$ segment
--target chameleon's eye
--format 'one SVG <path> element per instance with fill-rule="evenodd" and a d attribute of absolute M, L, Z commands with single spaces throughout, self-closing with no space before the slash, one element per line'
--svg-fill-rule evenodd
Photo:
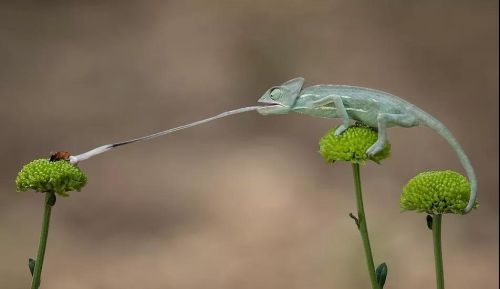
<path fill-rule="evenodd" d="M 282 91 L 278 88 L 275 88 L 271 90 L 270 94 L 270 98 L 274 100 L 278 100 L 281 96 L 282 95 Z"/>

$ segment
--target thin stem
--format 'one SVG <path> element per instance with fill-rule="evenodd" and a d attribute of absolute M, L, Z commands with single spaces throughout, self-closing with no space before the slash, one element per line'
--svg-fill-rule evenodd
<path fill-rule="evenodd" d="M 48 234 L 51 214 L 51 210 L 52 206 L 50 203 L 51 198 L 54 198 L 54 193 L 46 192 L 45 194 L 43 218 L 41 231 L 38 250 L 37 257 L 33 274 L 31 289 L 37 289 L 40 285 L 40 281 L 42 270 L 45 252 Z"/>
<path fill-rule="evenodd" d="M 436 282 L 436 289 L 444 289 L 444 279 L 443 260 L 442 256 L 441 235 L 441 225 L 442 215 L 438 214 L 433 216 L 432 226 L 433 238 L 434 256 L 435 260 Z"/>
<path fill-rule="evenodd" d="M 368 232 L 363 203 L 362 194 L 359 163 L 352 163 L 353 173 L 356 195 L 356 199 L 358 214 L 358 226 L 362 239 L 365 253 L 366 261 L 371 283 L 373 289 L 379 289 L 379 285 L 376 278 L 375 269 L 372 252 L 370 244 Z"/>

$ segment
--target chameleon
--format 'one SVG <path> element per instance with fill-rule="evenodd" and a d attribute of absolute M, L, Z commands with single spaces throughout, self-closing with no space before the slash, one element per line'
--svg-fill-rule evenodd
<path fill-rule="evenodd" d="M 456 139 L 443 123 L 416 106 L 392 94 L 382 91 L 363 87 L 344 85 L 316 85 L 303 88 L 304 78 L 299 77 L 288 81 L 278 86 L 270 87 L 258 101 L 266 106 L 258 108 L 257 112 L 263 115 L 284 114 L 295 112 L 317 117 L 333 119 L 339 118 L 343 123 L 335 130 L 334 134 L 339 135 L 349 127 L 352 120 L 360 122 L 376 129 L 378 133 L 377 141 L 365 151 L 369 156 L 373 156 L 382 150 L 387 140 L 387 128 L 397 126 L 407 128 L 423 125 L 432 129 L 447 141 L 456 154 L 468 177 L 471 189 L 468 203 L 463 213 L 469 213 L 475 205 L 477 194 L 477 182 L 474 170 L 469 159 Z"/>
<path fill-rule="evenodd" d="M 137 142 L 151 139 L 218 119 L 243 112 L 256 111 L 262 115 L 287 114 L 291 112 L 295 112 L 317 117 L 342 120 L 342 124 L 335 130 L 334 134 L 339 135 L 347 129 L 352 121 L 357 121 L 374 128 L 378 131 L 377 141 L 365 152 L 371 156 L 381 151 L 387 141 L 387 128 L 396 126 L 408 128 L 423 125 L 435 130 L 438 134 L 446 140 L 457 155 L 468 177 L 471 188 L 470 197 L 464 213 L 470 212 L 475 205 L 477 186 L 477 181 L 471 162 L 458 142 L 445 125 L 432 116 L 416 106 L 396 96 L 386 92 L 362 87 L 343 85 L 316 85 L 303 88 L 305 79 L 299 76 L 280 85 L 269 88 L 257 101 L 263 105 L 246 107 L 229 111 L 201 120 L 141 137 L 125 141 L 100 146 L 81 154 L 74 156 L 66 152 L 58 152 L 52 155 L 51 159 L 60 159 L 61 156 L 75 165 L 80 162 L 94 156 L 122 146 Z"/>

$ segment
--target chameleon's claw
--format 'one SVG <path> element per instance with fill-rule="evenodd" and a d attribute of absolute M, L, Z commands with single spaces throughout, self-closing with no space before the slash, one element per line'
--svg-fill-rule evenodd
<path fill-rule="evenodd" d="M 339 136 L 341 134 L 346 130 L 347 130 L 349 126 L 344 124 L 340 125 L 335 131 L 334 134 L 335 136 Z"/>
<path fill-rule="evenodd" d="M 376 141 L 366 152 L 369 157 L 372 157 L 378 153 L 383 150 L 385 144 L 382 142 Z"/>

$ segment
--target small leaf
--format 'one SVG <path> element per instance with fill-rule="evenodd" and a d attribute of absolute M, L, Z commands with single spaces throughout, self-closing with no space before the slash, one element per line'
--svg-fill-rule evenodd
<path fill-rule="evenodd" d="M 427 225 L 428 229 L 432 230 L 433 222 L 433 217 L 431 215 L 427 215 L 426 218 Z"/>
<path fill-rule="evenodd" d="M 35 265 L 36 261 L 34 259 L 30 258 L 29 259 L 28 265 L 32 276 L 33 276 Z"/>
<path fill-rule="evenodd" d="M 349 213 L 349 217 L 350 217 L 354 220 L 356 225 L 359 231 L 360 225 L 359 219 L 355 217 L 352 213 Z"/>
<path fill-rule="evenodd" d="M 379 284 L 380 288 L 380 289 L 384 289 L 383 288 L 385 284 L 388 271 L 388 268 L 385 262 L 383 263 L 381 263 L 376 269 L 376 275 L 377 283 Z"/>

